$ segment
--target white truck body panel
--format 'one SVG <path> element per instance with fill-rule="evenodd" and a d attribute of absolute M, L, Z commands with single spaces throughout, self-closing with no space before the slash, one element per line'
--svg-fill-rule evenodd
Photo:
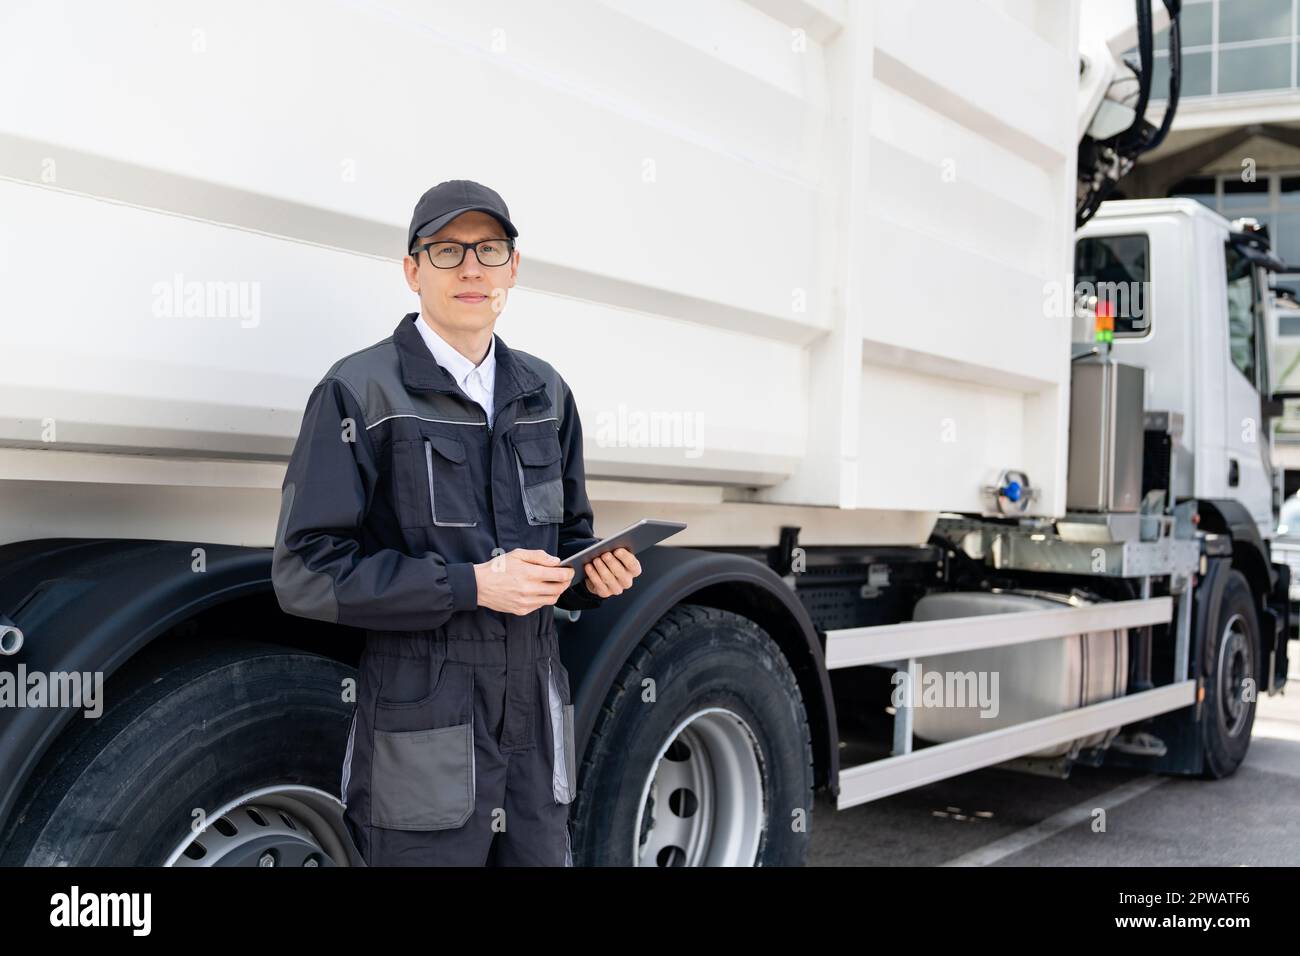
<path fill-rule="evenodd" d="M 987 511 L 982 489 L 1004 468 L 1024 469 L 1042 494 L 1029 513 L 1059 516 L 1064 508 L 1070 321 L 1059 309 L 1072 272 L 1079 4 L 951 0 L 868 5 L 827 0 L 463 5 L 412 1 L 183 5 L 158 1 L 132 5 L 7 3 L 0 14 L 0 84 L 24 94 L 0 99 L 0 539 L 97 534 L 271 545 L 282 473 L 308 392 L 333 360 L 384 337 L 417 302 L 399 273 L 409 212 L 421 191 L 444 178 L 477 178 L 502 192 L 520 229 L 520 280 L 496 329 L 510 344 L 549 359 L 572 385 L 585 424 L 587 469 L 600 532 L 650 514 L 691 522 L 677 544 L 771 544 L 781 523 L 802 526 L 801 543 L 924 542 L 939 510 Z M 654 414 L 683 429 L 652 445 L 631 426 Z"/>

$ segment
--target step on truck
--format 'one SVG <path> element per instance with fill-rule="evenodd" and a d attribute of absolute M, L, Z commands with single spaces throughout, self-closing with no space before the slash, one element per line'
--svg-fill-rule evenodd
<path fill-rule="evenodd" d="M 1153 38 L 1170 20 L 1162 3 L 764 2 L 705 4 L 689 23 L 654 5 L 217 5 L 197 16 L 173 5 L 7 3 L 0 13 L 0 83 L 25 92 L 0 106 L 0 692 L 0 865 L 357 865 L 342 819 L 342 774 L 362 632 L 283 614 L 271 587 L 271 551 L 284 471 L 310 387 L 334 360 L 384 336 L 412 303 L 399 274 L 408 204 L 433 181 L 465 173 L 502 189 L 521 228 L 521 279 L 495 331 L 557 365 L 579 403 L 597 535 L 650 516 L 687 522 L 687 531 L 644 553 L 637 587 L 590 612 L 555 612 L 574 692 L 577 787 L 570 813 L 579 865 L 791 865 L 805 860 L 817 793 L 842 809 L 985 766 L 1062 776 L 1081 763 L 1223 777 L 1243 761 L 1259 696 L 1280 690 L 1286 671 L 1289 571 L 1269 558 L 1275 506 L 1268 422 L 1275 416 L 1262 303 L 1276 261 L 1263 231 L 1182 200 L 1108 201 L 1116 182 L 1167 132 L 1178 89 L 1153 90 Z M 428 65 L 465 80 L 492 121 L 470 138 L 411 118 L 433 96 Z M 1164 97 L 1165 119 L 1147 119 L 1149 101 Z"/>

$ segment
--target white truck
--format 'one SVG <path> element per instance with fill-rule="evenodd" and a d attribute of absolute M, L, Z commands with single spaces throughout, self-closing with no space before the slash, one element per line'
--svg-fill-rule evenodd
<path fill-rule="evenodd" d="M 598 535 L 650 516 L 686 521 L 688 530 L 646 553 L 637 587 L 592 612 L 556 612 L 575 697 L 579 787 L 571 808 L 576 861 L 596 865 L 785 865 L 805 859 L 817 789 L 844 808 L 990 764 L 1061 775 L 1080 762 L 1222 777 L 1245 755 L 1258 694 L 1277 690 L 1285 673 L 1288 570 L 1271 562 L 1270 396 L 1260 302 L 1271 257 L 1261 236 L 1182 199 L 1101 204 L 1110 188 L 1166 130 L 1147 123 L 1152 36 L 1168 18 L 1146 1 L 1095 2 L 764 0 L 478 5 L 378 2 L 173 4 L 7 3 L 0 11 L 0 84 L 23 95 L 0 98 L 0 696 L 0 864 L 345 865 L 359 862 L 343 828 L 340 777 L 362 632 L 282 614 L 269 574 L 281 483 L 307 393 L 334 359 L 382 338 L 414 303 L 399 274 L 409 207 L 432 182 L 468 175 L 502 192 L 520 229 L 521 279 L 495 331 L 553 363 L 571 385 L 583 418 L 588 486 Z M 81 674 L 102 678 L 102 697 L 81 708 L 52 693 L 87 686 Z M 1137 41 L 1136 72 L 1117 57 Z"/>

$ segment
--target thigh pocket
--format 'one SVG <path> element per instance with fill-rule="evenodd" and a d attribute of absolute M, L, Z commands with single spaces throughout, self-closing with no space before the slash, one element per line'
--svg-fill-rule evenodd
<path fill-rule="evenodd" d="M 375 731 L 371 801 L 373 826 L 409 830 L 438 830 L 462 826 L 473 812 L 475 788 L 472 721 L 460 725 L 417 731 Z"/>
<path fill-rule="evenodd" d="M 561 664 L 548 659 L 548 693 L 553 754 L 552 759 L 553 772 L 552 776 L 553 794 L 556 803 L 571 803 L 576 793 L 576 769 L 574 723 L 574 707 L 570 699 L 568 677 Z"/>
<path fill-rule="evenodd" d="M 460 440 L 440 435 L 430 435 L 423 439 L 432 524 L 439 526 L 474 527 L 477 523 L 477 519 L 470 466 L 467 462 L 465 444 Z"/>
<path fill-rule="evenodd" d="M 398 702 L 382 695 L 376 700 L 374 742 L 371 764 L 371 821 L 373 826 L 404 830 L 437 830 L 461 827 L 474 812 L 476 785 L 472 702 L 472 678 L 466 665 L 443 663 L 438 668 L 444 675 L 425 698 Z"/>
<path fill-rule="evenodd" d="M 551 434 L 533 438 L 513 438 L 519 480 L 527 521 L 533 525 L 562 522 L 564 516 L 562 456 L 558 435 Z"/>

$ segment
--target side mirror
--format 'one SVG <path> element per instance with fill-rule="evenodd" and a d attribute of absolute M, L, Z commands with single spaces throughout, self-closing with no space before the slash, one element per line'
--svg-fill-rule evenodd
<path fill-rule="evenodd" d="M 1288 391 L 1284 392 L 1276 392 L 1267 397 L 1261 397 L 1261 413 L 1265 420 L 1283 417 L 1286 399 L 1300 400 L 1300 391 Z"/>

